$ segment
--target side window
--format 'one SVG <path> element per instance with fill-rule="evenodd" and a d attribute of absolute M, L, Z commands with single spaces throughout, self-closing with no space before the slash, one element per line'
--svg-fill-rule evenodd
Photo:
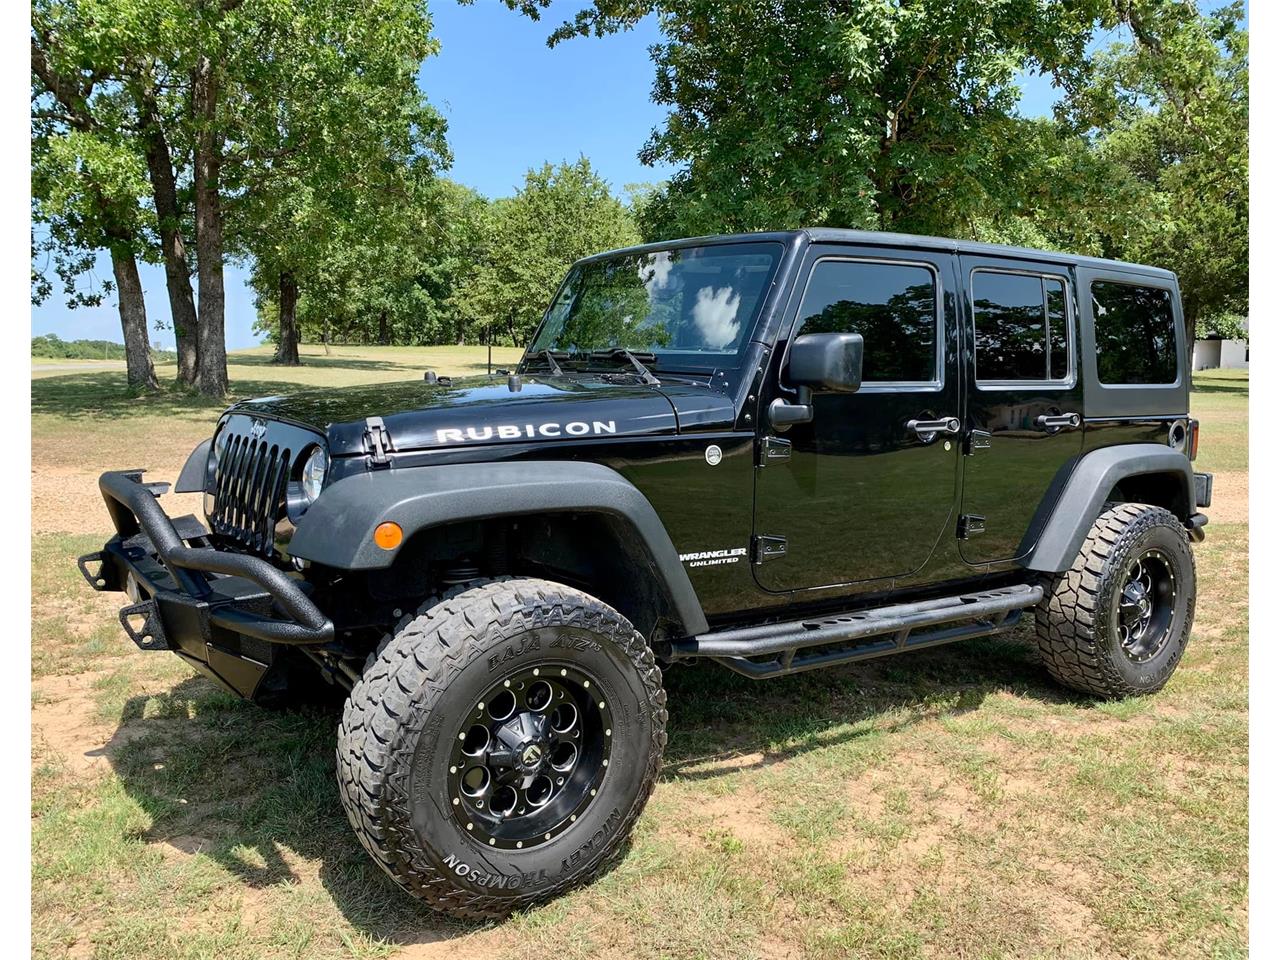
<path fill-rule="evenodd" d="M 974 315 L 976 378 L 979 382 L 1031 381 L 1046 382 L 1066 381 L 1069 373 L 1069 350 L 1066 281 L 1056 277 L 978 270 L 973 273 L 971 283 Z"/>
<path fill-rule="evenodd" d="M 1177 349 L 1171 292 L 1167 289 L 1096 280 L 1091 284 L 1098 377 L 1103 384 L 1171 384 L 1177 381 Z"/>
<path fill-rule="evenodd" d="M 934 383 L 938 381 L 938 293 L 934 270 L 922 265 L 823 259 L 814 265 L 800 310 L 796 333 L 860 333 L 864 340 L 863 383 Z"/>

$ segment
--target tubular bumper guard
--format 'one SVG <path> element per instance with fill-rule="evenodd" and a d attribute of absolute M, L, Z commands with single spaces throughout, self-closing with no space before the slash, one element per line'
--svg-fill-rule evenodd
<path fill-rule="evenodd" d="M 155 499 L 169 489 L 167 484 L 143 484 L 140 470 L 104 472 L 98 483 L 117 533 L 99 552 L 78 558 L 78 565 L 89 584 L 99 591 L 128 591 L 134 603 L 120 611 L 121 624 L 142 649 L 169 649 L 219 673 L 217 664 L 229 658 L 242 661 L 248 655 L 242 637 L 273 644 L 320 645 L 333 641 L 334 625 L 309 598 L 302 582 L 260 557 L 221 551 L 212 546 L 209 533 L 193 515 L 172 520 Z M 139 618 L 146 618 L 140 628 L 132 624 Z"/>

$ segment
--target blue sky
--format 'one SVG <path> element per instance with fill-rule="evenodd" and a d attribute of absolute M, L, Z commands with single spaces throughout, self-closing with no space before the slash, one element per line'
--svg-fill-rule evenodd
<path fill-rule="evenodd" d="M 551 50 L 544 43 L 549 31 L 587 4 L 582 0 L 557 0 L 537 24 L 507 10 L 498 0 L 479 0 L 468 7 L 448 0 L 432 3 L 434 33 L 441 43 L 440 55 L 426 62 L 418 78 L 429 99 L 447 118 L 454 165 L 447 175 L 490 196 L 508 195 L 518 188 L 528 167 L 585 155 L 617 191 L 630 183 L 661 180 L 672 171 L 644 167 L 635 156 L 651 130 L 663 120 L 664 111 L 649 100 L 654 71 L 647 49 L 660 38 L 653 16 L 632 31 L 604 38 L 575 38 Z M 97 308 L 69 310 L 57 296 L 32 311 L 32 334 L 57 333 L 60 337 L 121 340 L 114 299 Z M 242 267 L 230 266 L 227 271 L 227 340 L 230 350 L 256 344 L 252 329 L 255 311 Z M 169 312 L 161 268 L 142 267 L 149 320 L 167 319 Z M 1025 80 L 1023 108 L 1027 114 L 1047 113 L 1056 97 L 1047 79 L 1031 77 Z M 153 343 L 172 349 L 172 331 L 152 331 Z M 98 264 L 101 275 L 110 276 L 110 264 L 104 259 Z"/>

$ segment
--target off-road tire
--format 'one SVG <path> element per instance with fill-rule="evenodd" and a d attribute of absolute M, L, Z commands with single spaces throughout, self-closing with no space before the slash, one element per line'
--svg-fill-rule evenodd
<path fill-rule="evenodd" d="M 1050 673 L 1065 686 L 1105 700 L 1154 693 L 1163 687 L 1179 663 L 1190 636 L 1195 611 L 1195 565 L 1186 530 L 1166 509 L 1139 503 L 1109 504 L 1095 521 L 1069 571 L 1047 578 L 1044 597 L 1035 610 L 1036 635 L 1042 661 Z M 1147 661 L 1137 662 L 1125 652 L 1117 617 L 1126 575 L 1135 559 L 1155 551 L 1166 560 L 1173 576 L 1168 632 L 1162 646 Z"/>
<path fill-rule="evenodd" d="M 539 579 L 510 579 L 483 584 L 424 604 L 416 613 L 405 617 L 380 645 L 348 699 L 338 733 L 337 769 L 341 800 L 356 834 L 372 858 L 406 891 L 440 911 L 465 919 L 495 918 L 540 903 L 593 879 L 617 857 L 655 784 L 666 739 L 666 698 L 651 648 L 625 617 L 596 598 L 562 585 Z M 464 829 L 450 794 L 450 751 L 478 697 L 508 676 L 527 675 L 531 667 L 560 676 L 561 668 L 599 678 L 595 687 L 611 706 L 610 757 L 598 786 L 577 818 L 552 837 L 525 849 L 495 849 Z"/>

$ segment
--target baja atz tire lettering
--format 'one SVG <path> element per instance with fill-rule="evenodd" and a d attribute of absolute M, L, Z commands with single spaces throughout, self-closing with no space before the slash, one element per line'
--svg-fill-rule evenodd
<path fill-rule="evenodd" d="M 594 650 L 601 650 L 601 645 L 596 641 L 586 637 L 558 634 L 549 645 L 552 648 L 561 648 L 579 651 Z"/>
<path fill-rule="evenodd" d="M 491 672 L 503 664 L 513 659 L 532 652 L 541 650 L 541 641 L 536 635 L 522 638 L 518 644 L 508 644 L 499 651 L 489 656 L 488 661 L 488 667 Z"/>

